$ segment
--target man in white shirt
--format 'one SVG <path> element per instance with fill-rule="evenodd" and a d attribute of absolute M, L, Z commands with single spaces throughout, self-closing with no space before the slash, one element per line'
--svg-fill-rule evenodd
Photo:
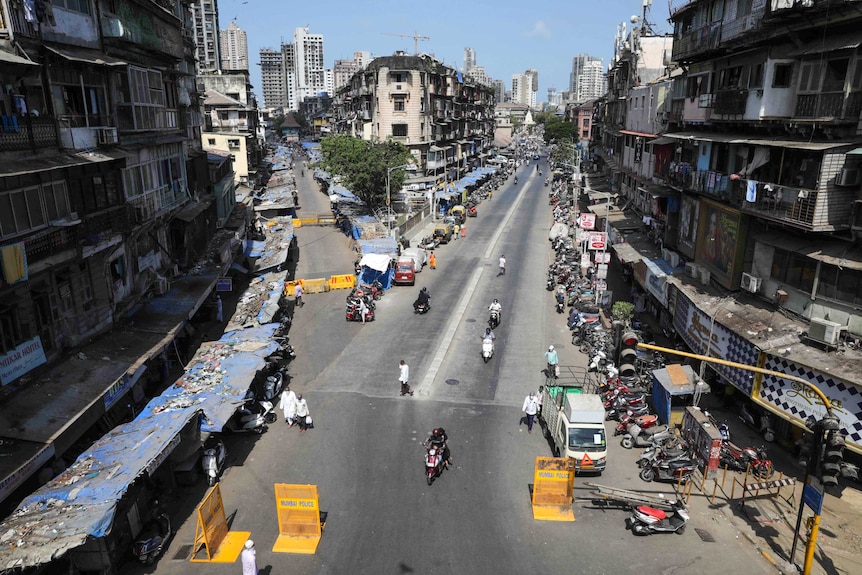
<path fill-rule="evenodd" d="M 522 410 L 527 416 L 528 433 L 531 433 L 535 417 L 538 411 L 538 402 L 533 391 L 525 399 Z"/>
<path fill-rule="evenodd" d="M 404 360 L 400 360 L 400 372 L 399 381 L 401 385 L 401 391 L 400 395 L 403 396 L 408 394 L 413 397 L 413 391 L 408 384 L 409 378 L 409 367 Z"/>
<path fill-rule="evenodd" d="M 499 269 L 498 276 L 503 275 L 505 275 L 505 271 L 506 259 L 504 255 L 501 255 L 499 259 Z"/>

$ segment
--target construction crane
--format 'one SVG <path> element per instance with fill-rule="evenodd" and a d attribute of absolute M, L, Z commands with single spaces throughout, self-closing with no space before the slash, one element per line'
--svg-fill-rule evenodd
<path fill-rule="evenodd" d="M 413 38 L 414 42 L 414 55 L 418 55 L 418 40 L 428 40 L 432 39 L 428 36 L 420 35 L 414 31 L 413 35 L 406 34 L 390 33 L 381 33 L 384 35 L 396 36 L 406 38 Z"/>

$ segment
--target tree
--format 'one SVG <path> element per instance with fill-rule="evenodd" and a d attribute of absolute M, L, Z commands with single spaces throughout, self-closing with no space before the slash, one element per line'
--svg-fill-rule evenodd
<path fill-rule="evenodd" d="M 627 326 L 633 316 L 634 306 L 632 303 L 623 301 L 618 301 L 613 304 L 611 312 L 613 319 L 624 322 Z"/>
<path fill-rule="evenodd" d="M 413 162 L 413 158 L 408 149 L 399 142 L 389 141 L 377 143 L 367 141 L 344 135 L 331 135 L 321 141 L 321 167 L 332 174 L 340 176 L 345 187 L 372 208 L 385 205 L 387 194 L 387 169 Z M 389 174 L 390 190 L 400 190 L 405 180 L 405 170 L 394 170 Z"/>
<path fill-rule="evenodd" d="M 545 118 L 544 125 L 544 137 L 546 144 L 555 141 L 559 142 L 565 139 L 577 140 L 578 136 L 576 127 L 573 123 L 566 121 L 555 114 L 550 114 Z"/>

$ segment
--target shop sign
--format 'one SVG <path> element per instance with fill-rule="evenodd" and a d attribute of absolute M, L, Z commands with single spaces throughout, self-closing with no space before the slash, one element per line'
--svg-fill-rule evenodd
<path fill-rule="evenodd" d="M 843 381 L 823 372 L 794 362 L 785 357 L 766 354 L 764 368 L 770 370 L 791 375 L 809 382 L 818 388 L 829 401 L 832 413 L 840 420 L 841 432 L 846 435 L 847 444 L 853 443 L 857 452 L 862 450 L 862 388 L 852 383 Z M 786 417 L 801 425 L 810 417 L 819 420 L 826 416 L 826 409 L 820 396 L 801 383 L 769 375 L 764 375 L 759 378 L 759 385 L 755 397 L 759 402 L 783 413 Z"/>
<path fill-rule="evenodd" d="M 701 310 L 687 297 L 682 293 L 678 293 L 673 324 L 677 332 L 694 353 L 716 357 L 732 362 L 754 366 L 758 365 L 759 350 L 754 344 L 727 328 L 718 321 L 714 321 L 711 317 Z M 709 366 L 745 394 L 751 396 L 754 372 L 713 363 Z"/>
<path fill-rule="evenodd" d="M 55 455 L 55 449 L 53 444 L 49 444 L 42 447 L 25 462 L 18 467 L 15 471 L 3 478 L 0 478 L 0 502 L 5 499 L 22 484 L 33 475 Z"/>
<path fill-rule="evenodd" d="M 12 350 L 0 356 L 0 385 L 6 385 L 47 361 L 41 341 L 40 337 L 37 336 L 32 339 L 22 343 Z"/>
<path fill-rule="evenodd" d="M 595 230 L 596 216 L 594 213 L 585 212 L 580 214 L 580 221 L 579 225 L 581 229 L 588 230 Z"/>
<path fill-rule="evenodd" d="M 589 234 L 588 244 L 589 242 L 589 249 L 596 250 L 606 250 L 606 234 L 603 232 L 593 232 Z"/>
<path fill-rule="evenodd" d="M 595 254 L 595 262 L 602 264 L 609 264 L 610 262 L 611 256 L 609 252 L 601 252 Z"/>
<path fill-rule="evenodd" d="M 597 264 L 596 277 L 599 279 L 606 279 L 608 272 L 608 264 Z"/>
<path fill-rule="evenodd" d="M 646 289 L 665 307 L 667 307 L 667 289 L 668 287 L 666 274 L 651 260 L 645 260 L 646 268 Z"/>

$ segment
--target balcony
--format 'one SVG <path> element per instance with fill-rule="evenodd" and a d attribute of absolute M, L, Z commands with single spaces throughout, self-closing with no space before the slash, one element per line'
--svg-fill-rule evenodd
<path fill-rule="evenodd" d="M 45 148 L 58 149 L 58 135 L 56 122 L 54 118 L 47 116 L 28 116 L 0 116 L 0 152 L 25 151 L 35 151 Z"/>
<path fill-rule="evenodd" d="M 118 108 L 118 126 L 120 132 L 138 132 L 160 130 L 173 130 L 178 128 L 178 110 L 154 106 L 130 104 L 120 104 Z"/>
<path fill-rule="evenodd" d="M 713 105 L 713 113 L 717 115 L 726 116 L 743 116 L 745 112 L 748 98 L 749 90 L 730 89 L 732 90 L 721 90 L 716 93 Z"/>
<path fill-rule="evenodd" d="M 814 225 L 818 204 L 818 192 L 775 186 L 775 191 L 771 194 L 758 194 L 758 200 L 754 203 L 743 202 L 743 211 L 762 218 L 781 222 L 810 231 L 816 231 Z"/>
<path fill-rule="evenodd" d="M 679 38 L 674 40 L 672 48 L 673 61 L 683 62 L 696 56 L 703 55 L 713 50 L 718 49 L 721 39 L 722 24 L 719 22 L 706 25 L 690 30 Z"/>
<path fill-rule="evenodd" d="M 50 228 L 26 239 L 24 243 L 26 252 L 28 265 L 32 265 L 39 261 L 44 260 L 54 255 L 71 250 L 77 250 L 78 241 L 77 226 L 73 227 L 68 227 Z"/>
<path fill-rule="evenodd" d="M 794 118 L 832 118 L 838 120 L 845 120 L 855 123 L 860 119 L 860 112 L 862 112 L 862 92 L 853 92 L 845 97 L 843 91 L 837 92 L 823 92 L 815 94 L 802 94 L 797 96 L 794 112 Z"/>

